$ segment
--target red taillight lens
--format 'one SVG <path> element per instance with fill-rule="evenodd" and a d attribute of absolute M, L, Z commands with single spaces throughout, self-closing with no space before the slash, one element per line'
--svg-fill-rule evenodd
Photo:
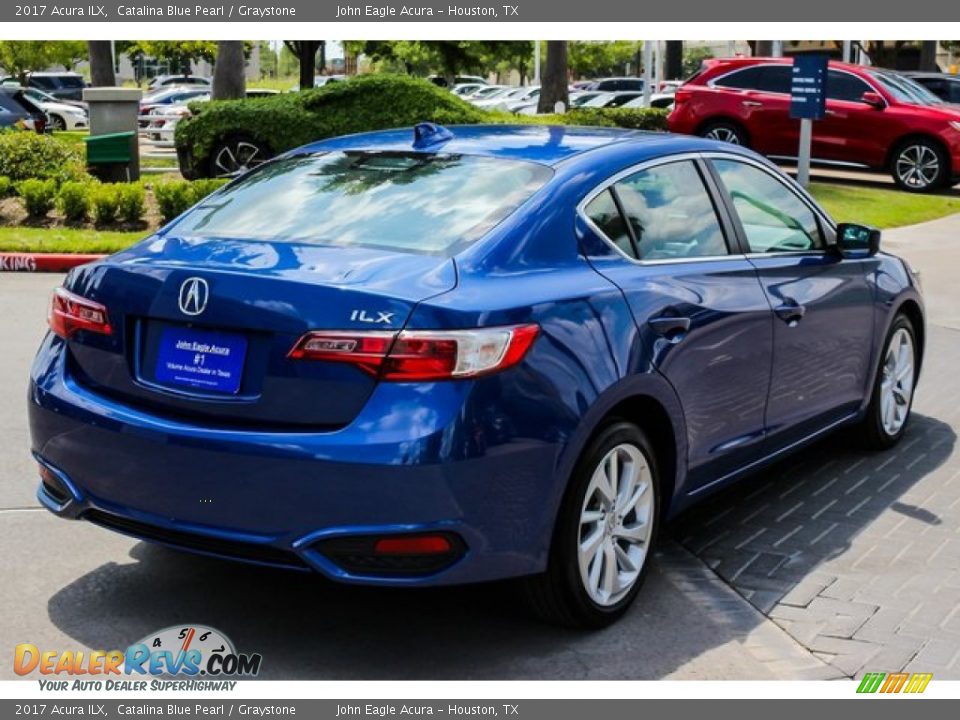
<path fill-rule="evenodd" d="M 442 535 L 423 535 L 419 536 L 402 536 L 378 539 L 374 546 L 374 555 L 428 555 L 449 553 L 453 548 L 448 538 Z"/>
<path fill-rule="evenodd" d="M 691 95 L 690 91 L 678 88 L 674 95 L 674 103 L 675 107 L 680 105 L 684 103 L 689 100 Z"/>
<path fill-rule="evenodd" d="M 452 331 L 403 331 L 399 333 L 371 332 L 315 331 L 302 336 L 288 355 L 292 359 L 349 363 L 382 380 L 399 381 L 428 381 L 476 377 L 500 371 L 519 363 L 527 353 L 539 331 L 537 324 Z"/>
<path fill-rule="evenodd" d="M 108 335 L 112 334 L 112 328 L 109 322 L 106 308 L 102 305 L 70 292 L 62 288 L 57 288 L 54 292 L 48 317 L 48 323 L 52 331 L 62 338 L 69 339 L 78 331 L 83 330 Z"/>

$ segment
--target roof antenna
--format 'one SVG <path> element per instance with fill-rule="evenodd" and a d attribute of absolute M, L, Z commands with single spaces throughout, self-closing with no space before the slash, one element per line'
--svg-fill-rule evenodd
<path fill-rule="evenodd" d="M 452 132 L 444 126 L 429 122 L 422 122 L 414 125 L 414 138 L 413 147 L 416 149 L 423 149 L 431 146 L 449 141 L 454 137 Z"/>

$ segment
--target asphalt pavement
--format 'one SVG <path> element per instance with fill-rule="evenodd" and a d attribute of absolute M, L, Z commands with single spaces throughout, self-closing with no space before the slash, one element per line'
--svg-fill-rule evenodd
<path fill-rule="evenodd" d="M 960 470 L 955 431 L 960 427 L 960 383 L 955 370 L 960 359 L 960 289 L 950 269 L 960 266 L 960 215 L 945 220 L 886 233 L 885 247 L 904 254 L 921 272 L 930 309 L 930 340 L 913 423 L 901 447 L 886 456 L 861 454 L 834 438 L 716 498 L 670 526 L 637 603 L 619 624 L 595 634 L 542 626 L 518 610 L 510 583 L 436 590 L 387 590 L 338 586 L 317 577 L 192 556 L 117 535 L 85 523 L 60 520 L 39 507 L 34 495 L 37 477 L 29 452 L 25 407 L 29 363 L 43 333 L 48 296 L 60 276 L 0 273 L 0 542 L 5 583 L 0 586 L 0 648 L 26 641 L 51 650 L 120 648 L 160 628 L 182 623 L 208 624 L 228 634 L 240 651 L 263 653 L 262 677 L 272 679 L 801 679 L 851 677 L 870 671 L 916 670 L 960 680 Z M 0 679 L 15 678 L 10 665 L 0 664 Z"/>

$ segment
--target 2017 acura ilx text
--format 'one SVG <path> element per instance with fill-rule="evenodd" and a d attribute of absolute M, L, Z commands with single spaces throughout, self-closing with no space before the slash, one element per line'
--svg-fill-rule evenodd
<path fill-rule="evenodd" d="M 851 426 L 873 448 L 890 448 L 905 433 L 924 346 L 923 303 L 911 270 L 902 260 L 878 250 L 879 232 L 834 221 L 798 186 L 755 152 L 709 139 L 608 129 L 519 126 L 446 127 L 427 125 L 325 140 L 285 154 L 241 176 L 138 245 L 72 272 L 52 299 L 48 332 L 33 364 L 29 394 L 32 448 L 40 469 L 39 499 L 51 511 L 144 539 L 212 555 L 320 573 L 343 582 L 416 587 L 520 577 L 525 596 L 544 616 L 569 625 L 601 626 L 622 615 L 640 588 L 661 523 L 710 493 L 841 426 Z"/>

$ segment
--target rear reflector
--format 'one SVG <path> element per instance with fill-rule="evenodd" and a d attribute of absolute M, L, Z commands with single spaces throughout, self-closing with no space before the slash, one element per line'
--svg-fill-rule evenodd
<path fill-rule="evenodd" d="M 403 536 L 382 538 L 375 543 L 374 554 L 379 555 L 428 555 L 449 553 L 452 549 L 450 541 L 443 535 L 422 535 L 420 536 Z"/>
<path fill-rule="evenodd" d="M 48 317 L 48 324 L 54 333 L 63 338 L 68 339 L 81 330 L 108 335 L 112 334 L 112 328 L 109 322 L 106 308 L 102 305 L 70 292 L 63 288 L 57 288 L 54 292 Z"/>
<path fill-rule="evenodd" d="M 403 331 L 399 333 L 382 332 L 314 331 L 301 337 L 288 355 L 291 359 L 348 363 L 381 380 L 400 381 L 427 381 L 477 377 L 506 369 L 519 363 L 530 349 L 539 331 L 537 324 L 449 331 Z"/>

